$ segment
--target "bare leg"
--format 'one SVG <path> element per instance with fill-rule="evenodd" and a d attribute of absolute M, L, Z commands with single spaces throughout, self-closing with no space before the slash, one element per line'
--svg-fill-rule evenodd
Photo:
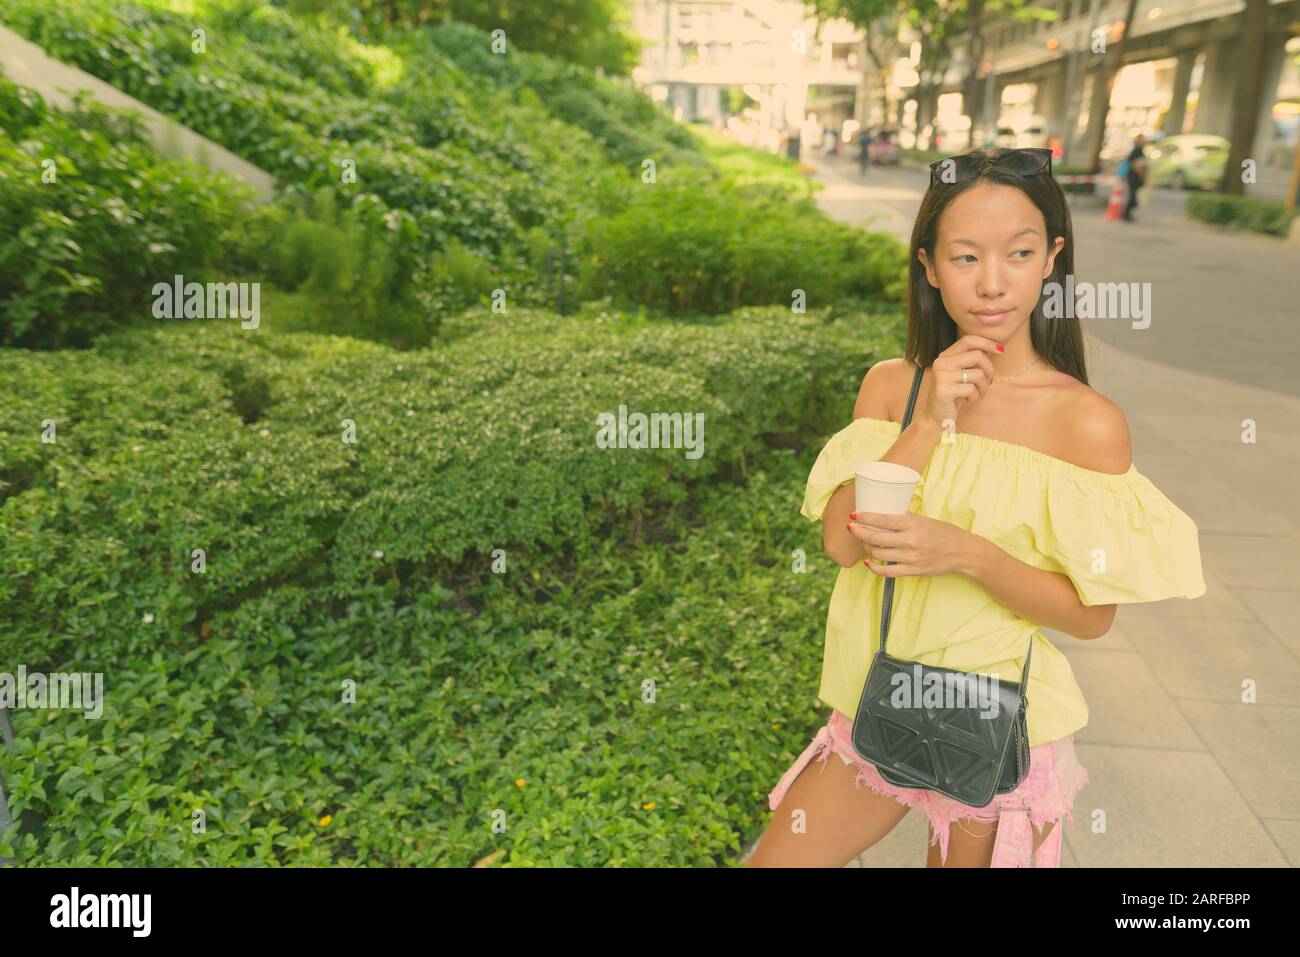
<path fill-rule="evenodd" d="M 838 755 L 830 754 L 824 764 L 819 758 L 809 762 L 786 792 L 753 853 L 746 861 L 745 867 L 843 867 L 890 832 L 910 809 L 907 805 L 856 783 L 858 765 L 846 765 Z"/>
<path fill-rule="evenodd" d="M 997 829 L 997 822 L 984 822 L 971 819 L 959 819 L 952 822 L 949 829 L 949 839 L 946 862 L 941 862 L 941 851 L 937 843 L 928 847 L 927 867 L 965 868 L 976 867 L 987 867 L 991 864 Z M 935 833 L 932 822 L 928 830 L 930 840 L 934 840 Z"/>
<path fill-rule="evenodd" d="M 959 819 L 952 822 L 949 832 L 949 842 L 946 863 L 941 863 L 941 851 L 937 843 L 928 847 L 927 867 L 987 867 L 991 864 L 997 829 L 997 822 L 983 822 L 970 819 Z M 1038 848 L 1049 835 L 1056 822 L 1050 822 L 1034 829 L 1033 853 L 1037 852 Z M 932 824 L 928 830 L 930 840 L 934 840 L 934 832 Z"/>

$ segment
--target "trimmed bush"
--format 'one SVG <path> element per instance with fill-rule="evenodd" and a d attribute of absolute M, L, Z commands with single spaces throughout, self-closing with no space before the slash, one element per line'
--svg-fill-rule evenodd
<path fill-rule="evenodd" d="M 845 296 L 900 295 L 906 279 L 906 249 L 894 239 L 829 220 L 808 200 L 792 202 L 783 187 L 760 184 L 743 187 L 682 171 L 662 176 L 657 183 L 640 186 L 624 209 L 589 226 L 583 253 L 583 279 L 585 296 L 610 296 L 673 314 L 720 313 L 751 304 L 797 303 L 796 290 L 803 290 L 805 306 L 818 307 Z"/>
<path fill-rule="evenodd" d="M 0 344 L 42 348 L 86 345 L 92 337 L 118 325 L 149 318 L 152 284 L 180 273 L 204 281 L 229 281 L 248 257 L 249 221 L 254 218 L 252 193 L 236 182 L 192 164 L 161 160 L 143 138 L 137 121 L 80 99 L 71 111 L 49 110 L 38 95 L 0 78 L 0 219 L 6 226 L 0 241 Z"/>
<path fill-rule="evenodd" d="M 566 308 L 585 298 L 605 298 L 678 315 L 724 311 L 745 304 L 789 303 L 796 288 L 821 305 L 847 295 L 901 295 L 886 241 L 829 221 L 809 203 L 791 202 L 791 181 L 758 162 L 712 148 L 728 175 L 720 175 L 698 149 L 698 138 L 637 91 L 532 53 L 494 54 L 488 33 L 457 23 L 387 37 L 392 47 L 370 46 L 250 1 L 231 6 L 197 2 L 194 16 L 120 0 L 107 11 L 89 0 L 0 0 L 0 15 L 52 53 L 100 76 L 275 174 L 280 189 L 295 203 L 331 190 L 339 208 L 364 206 L 371 220 L 397 217 L 402 227 L 382 244 L 388 261 L 409 272 L 366 288 L 410 288 L 426 315 L 419 317 L 401 296 L 395 315 L 376 313 L 377 296 L 363 294 L 344 319 L 319 282 L 274 299 L 286 327 L 303 328 L 318 314 L 320 330 L 360 335 L 401 346 L 424 343 L 442 313 L 501 295 L 514 306 L 537 306 L 558 301 L 557 253 L 566 251 Z M 685 252 L 642 237 L 679 236 L 693 229 L 702 260 L 694 269 L 679 269 Z M 652 161 L 660 183 L 690 182 L 699 195 L 648 198 L 643 177 Z M 324 241 L 329 229 L 297 225 L 289 238 L 300 254 L 314 242 L 332 256 L 341 246 Z M 213 41 L 200 56 L 186 42 L 194 19 L 207 25 Z M 243 230 L 242 243 L 285 239 L 270 213 L 271 227 Z M 280 262 L 293 252 L 266 249 L 257 261 Z M 653 276 L 659 258 L 670 274 Z M 303 69 L 319 58 L 321 71 Z"/>
<path fill-rule="evenodd" d="M 1191 193 L 1187 198 L 1186 212 L 1189 217 L 1215 225 L 1227 225 L 1265 234 L 1280 236 L 1288 235 L 1291 222 L 1300 212 L 1300 208 L 1287 213 L 1283 203 L 1251 196 L 1241 196 L 1204 192 Z"/>
<path fill-rule="evenodd" d="M 775 154 L 741 145 L 726 134 L 709 126 L 687 127 L 699 141 L 701 153 L 736 186 L 744 186 L 757 183 L 776 185 L 783 188 L 795 198 L 810 197 L 825 187 L 823 183 L 802 171 L 807 168 L 784 154 Z"/>
<path fill-rule="evenodd" d="M 817 533 L 797 516 L 798 493 L 820 438 L 842 425 L 865 367 L 900 350 L 901 317 L 881 325 L 854 311 L 795 313 L 753 309 L 707 325 L 643 325 L 606 312 L 596 341 L 591 318 L 472 311 L 447 323 L 444 351 L 401 353 L 353 340 L 197 322 L 115 332 L 89 351 L 37 353 L 0 349 L 0 380 L 10 384 L 0 423 L 0 660 L 34 669 L 105 673 L 105 719 L 87 722 L 76 712 L 17 710 L 17 749 L 0 751 L 0 772 L 21 825 L 0 839 L 0 854 L 30 865 L 464 865 L 487 857 L 503 863 L 721 863 L 732 860 L 755 812 L 733 795 L 761 791 L 815 719 L 813 696 L 788 702 L 759 762 L 734 761 L 722 778 L 707 746 L 719 726 L 679 720 L 695 699 L 713 701 L 734 733 L 772 714 L 755 708 L 755 681 L 788 688 L 790 656 L 811 643 L 834 571 L 804 579 L 787 572 L 792 547 L 815 554 Z M 686 460 L 681 449 L 598 449 L 595 412 L 630 409 L 706 413 L 704 457 Z M 625 761 L 588 748 L 617 736 L 645 760 Z M 662 709 L 636 705 L 645 675 L 662 685 Z M 495 836 L 481 816 L 502 806 L 518 824 Z M 744 530 L 709 517 L 745 507 Z M 804 654 L 798 667 L 811 690 L 818 657 Z M 358 688 L 360 708 L 339 700 L 348 680 Z M 208 817 L 204 834 L 190 830 L 196 807 Z M 40 441 L 48 419 L 56 424 L 55 442 Z M 684 585 L 683 564 L 702 570 Z M 736 610 L 765 607 L 757 621 Z"/>
<path fill-rule="evenodd" d="M 767 451 L 749 461 L 746 484 L 701 483 L 683 504 L 613 523 L 573 569 L 510 552 L 507 570 L 462 596 L 436 587 L 395 600 L 380 586 L 355 590 L 342 601 L 295 586 L 279 586 L 209 620 L 205 638 L 187 649 L 164 645 L 106 669 L 104 719 L 87 721 L 78 712 L 15 711 L 16 748 L 0 752 L 9 800 L 26 827 L 5 832 L 0 854 L 34 866 L 646 866 L 729 866 L 760 826 L 764 794 L 823 718 L 815 694 L 824 609 L 838 568 L 820 552 L 820 532 L 797 514 L 797 502 L 819 436 L 808 435 L 812 449 Z M 808 574 L 790 573 L 795 548 L 808 554 Z M 498 834 L 491 828 L 495 808 L 504 811 L 508 827 Z M 356 705 L 341 701 L 346 681 L 356 686 Z M 193 831 L 194 810 L 205 812 L 205 831 Z M 655 700 L 642 697 L 647 678 L 656 682 Z"/>
<path fill-rule="evenodd" d="M 678 500 L 686 483 L 735 469 L 773 434 L 801 433 L 831 413 L 818 382 L 844 368 L 843 342 L 870 350 L 880 331 L 848 339 L 834 332 L 853 320 L 776 308 L 738 314 L 713 324 L 604 330 L 594 339 L 589 322 L 515 308 L 503 314 L 477 309 L 452 324 L 443 350 L 400 353 L 354 340 L 241 329 L 237 321 L 178 320 L 105 337 L 92 354 L 0 352 L 0 379 L 13 384 L 0 411 L 0 469 L 9 493 L 0 506 L 0 562 L 8 573 L 0 582 L 0 658 L 44 661 L 194 641 L 191 629 L 221 608 L 231 608 L 279 583 L 326 585 L 339 597 L 362 585 L 436 581 L 501 544 L 532 550 L 550 542 L 589 543 L 605 519 L 662 497 Z M 667 451 L 643 456 L 611 454 L 595 446 L 596 414 L 624 404 L 645 409 L 700 411 L 709 417 L 709 453 L 697 461 Z M 208 554 L 206 574 L 190 571 L 195 547 Z M 56 424 L 57 442 L 41 442 L 46 421 Z M 343 441 L 348 420 L 355 424 L 356 443 Z"/>

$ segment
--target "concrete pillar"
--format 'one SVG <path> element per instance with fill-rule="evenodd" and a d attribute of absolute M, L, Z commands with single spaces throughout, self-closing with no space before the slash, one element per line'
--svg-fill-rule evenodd
<path fill-rule="evenodd" d="M 1005 83 L 1001 81 L 995 72 L 990 72 L 987 77 L 979 81 L 978 86 L 981 103 L 981 122 L 972 126 L 972 147 L 979 148 L 994 145 L 997 125 L 1001 115 L 1001 98 Z"/>
<path fill-rule="evenodd" d="M 869 86 L 865 69 L 859 77 L 855 92 L 854 107 L 854 118 L 858 123 L 860 127 L 865 127 L 868 123 L 869 110 L 868 106 Z"/>
<path fill-rule="evenodd" d="M 932 122 L 935 118 L 936 107 L 938 92 L 936 88 L 925 88 L 919 90 L 916 97 L 917 106 L 916 117 L 916 132 L 919 137 L 922 133 L 926 125 Z"/>
<path fill-rule="evenodd" d="M 1231 136 L 1232 107 L 1236 84 L 1236 71 L 1243 66 L 1237 60 L 1239 53 L 1239 42 L 1235 37 L 1206 46 L 1206 55 L 1193 127 L 1193 133 Z"/>
<path fill-rule="evenodd" d="M 792 136 L 798 137 L 807 116 L 806 108 L 809 86 L 806 82 L 799 80 L 787 85 L 786 110 L 786 122 Z"/>
<path fill-rule="evenodd" d="M 1250 155 L 1256 158 L 1260 166 L 1277 165 L 1289 168 L 1291 163 L 1284 157 L 1279 157 L 1273 128 L 1272 109 L 1276 100 L 1285 59 L 1285 46 L 1289 38 L 1289 33 L 1269 34 L 1266 42 L 1264 55 L 1261 67 L 1263 80 L 1260 113 L 1257 119 L 1255 143 Z"/>
<path fill-rule="evenodd" d="M 694 86 L 687 83 L 674 83 L 671 88 L 670 104 L 673 111 L 681 110 L 681 117 L 683 122 L 689 122 L 694 116 Z"/>
<path fill-rule="evenodd" d="M 1173 83 L 1171 105 L 1164 122 L 1163 131 L 1168 135 L 1177 135 L 1181 134 L 1186 115 L 1186 102 L 1189 91 L 1192 72 L 1197 54 L 1197 50 L 1185 50 L 1178 53 Z"/>
<path fill-rule="evenodd" d="M 759 119 L 758 124 L 762 132 L 776 128 L 775 111 L 776 87 L 767 87 L 766 95 L 762 96 L 759 102 Z"/>
<path fill-rule="evenodd" d="M 697 89 L 697 117 L 708 119 L 713 123 L 720 123 L 722 118 L 721 87 L 714 85 L 700 85 Z"/>
<path fill-rule="evenodd" d="M 1036 85 L 1034 105 L 1034 112 L 1046 118 L 1048 138 L 1057 136 L 1064 137 L 1067 120 L 1067 91 L 1066 84 L 1067 58 L 1062 58 L 1040 77 Z"/>
<path fill-rule="evenodd" d="M 787 89 L 785 84 L 774 84 L 771 89 L 771 107 L 770 122 L 773 129 L 780 131 L 785 129 Z"/>
<path fill-rule="evenodd" d="M 990 98 L 990 107 L 993 113 L 991 126 L 995 129 L 1002 116 L 1003 108 L 1003 98 L 1006 88 L 1011 84 L 1002 77 L 994 76 Z"/>
<path fill-rule="evenodd" d="M 1090 146 L 1098 132 L 1097 128 L 1105 123 L 1107 108 L 1107 85 L 1104 70 L 1097 70 L 1090 74 L 1091 84 L 1091 92 L 1089 97 L 1088 118 L 1087 128 L 1081 137 L 1076 138 L 1072 146 L 1073 157 L 1067 159 L 1067 163 L 1074 165 L 1081 165 L 1087 161 Z"/>

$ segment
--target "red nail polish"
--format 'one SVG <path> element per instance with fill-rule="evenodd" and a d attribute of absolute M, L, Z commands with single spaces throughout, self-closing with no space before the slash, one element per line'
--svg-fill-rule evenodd
<path fill-rule="evenodd" d="M 850 518 L 852 519 L 856 519 L 856 512 L 850 512 Z"/>
<path fill-rule="evenodd" d="M 850 531 L 852 531 L 852 527 L 851 524 L 849 524 L 845 527 Z"/>
<path fill-rule="evenodd" d="M 1001 353 L 1005 352 L 1005 347 L 1001 344 L 997 344 L 996 348 L 999 353 Z"/>

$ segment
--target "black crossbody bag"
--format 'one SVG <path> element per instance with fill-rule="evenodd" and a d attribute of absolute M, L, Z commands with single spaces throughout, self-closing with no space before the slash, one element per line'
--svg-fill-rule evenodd
<path fill-rule="evenodd" d="M 987 806 L 997 794 L 1013 792 L 1027 776 L 1030 766 L 1026 710 L 1032 636 L 1019 684 L 991 675 L 981 675 L 894 658 L 885 653 L 895 579 L 886 577 L 880 631 L 880 646 L 865 682 L 852 731 L 852 745 L 861 757 L 873 763 L 883 778 L 895 786 L 933 790 L 974 808 Z M 918 366 L 900 431 L 909 425 L 923 372 Z M 937 690 L 945 706 L 928 706 L 924 701 Z M 895 696 L 907 690 L 903 702 L 895 702 Z M 983 713 L 986 709 L 995 711 L 991 717 Z"/>

